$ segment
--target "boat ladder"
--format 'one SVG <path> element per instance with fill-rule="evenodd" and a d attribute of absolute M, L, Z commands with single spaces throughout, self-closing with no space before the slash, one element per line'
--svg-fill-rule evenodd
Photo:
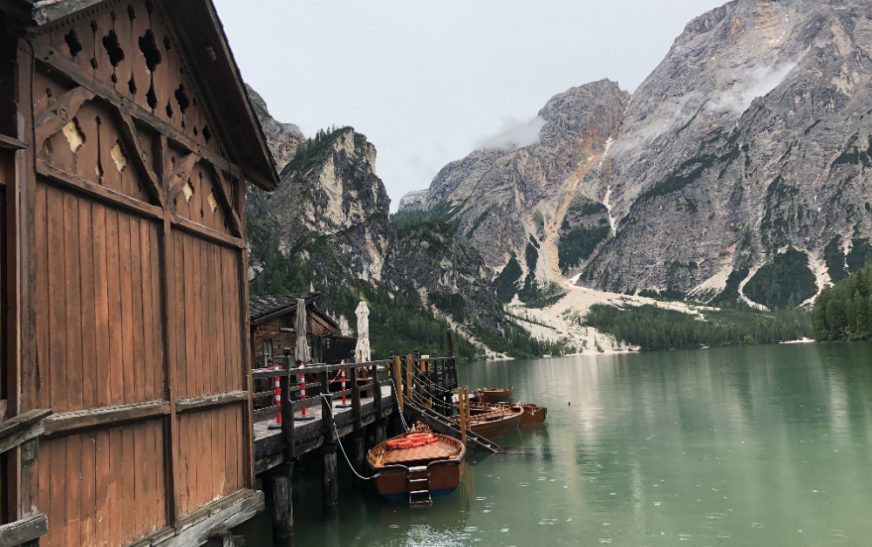
<path fill-rule="evenodd" d="M 427 508 L 432 506 L 432 499 L 429 481 L 429 472 L 427 466 L 416 466 L 410 467 L 407 475 L 408 497 L 410 508 Z"/>

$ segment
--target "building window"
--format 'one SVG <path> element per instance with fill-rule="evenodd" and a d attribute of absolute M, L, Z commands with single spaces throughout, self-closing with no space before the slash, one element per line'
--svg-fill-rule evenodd
<path fill-rule="evenodd" d="M 272 339 L 265 339 L 262 343 L 263 362 L 263 366 L 266 367 L 271 366 L 272 358 Z"/>

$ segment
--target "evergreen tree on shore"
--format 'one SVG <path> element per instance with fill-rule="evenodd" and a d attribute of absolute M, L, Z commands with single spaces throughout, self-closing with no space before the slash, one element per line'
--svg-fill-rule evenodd
<path fill-rule="evenodd" d="M 816 301 L 813 311 L 813 320 L 815 335 L 818 340 L 864 340 L 872 338 L 872 261 L 834 286 L 823 290 Z"/>

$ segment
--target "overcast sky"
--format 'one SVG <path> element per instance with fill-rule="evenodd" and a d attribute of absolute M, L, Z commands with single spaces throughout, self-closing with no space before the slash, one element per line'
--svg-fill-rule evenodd
<path fill-rule="evenodd" d="M 377 174 L 384 180 L 395 210 L 401 196 L 410 190 L 426 188 L 437 172 L 448 162 L 462 158 L 482 142 L 516 124 L 530 121 L 551 96 L 577 85 L 604 78 L 618 81 L 624 89 L 633 91 L 661 60 L 689 20 L 726 1 L 716 0 L 214 0 L 244 79 L 263 95 L 275 119 L 298 124 L 307 136 L 324 127 L 351 125 L 368 137 L 378 150 Z"/>

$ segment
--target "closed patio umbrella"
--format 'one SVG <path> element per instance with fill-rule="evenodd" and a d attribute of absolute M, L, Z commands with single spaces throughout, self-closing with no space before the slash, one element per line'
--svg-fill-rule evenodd
<path fill-rule="evenodd" d="M 295 326 L 296 336 L 295 360 L 303 364 L 311 362 L 311 355 L 307 340 L 307 314 L 305 301 L 302 297 L 297 299 L 296 320 Z"/>
<path fill-rule="evenodd" d="M 355 362 L 359 363 L 371 361 L 371 353 L 369 339 L 369 311 L 368 306 L 365 301 L 361 301 L 357 307 L 355 312 L 357 317 L 357 341 L 355 349 Z"/>

